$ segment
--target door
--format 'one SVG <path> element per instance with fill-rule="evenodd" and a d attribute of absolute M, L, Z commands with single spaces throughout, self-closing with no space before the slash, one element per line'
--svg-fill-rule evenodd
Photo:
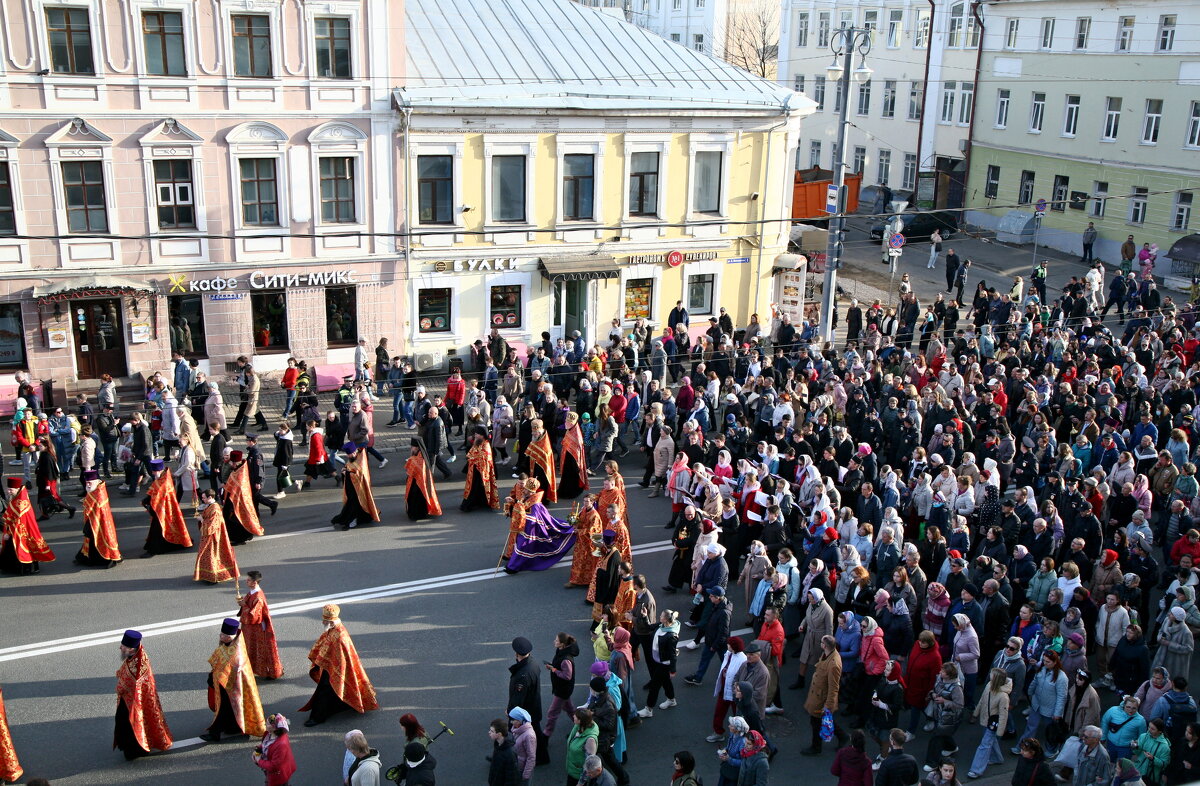
<path fill-rule="evenodd" d="M 98 379 L 104 372 L 118 378 L 127 375 L 124 334 L 120 313 L 121 305 L 119 299 L 104 299 L 72 302 L 77 373 L 80 379 Z"/>
<path fill-rule="evenodd" d="M 574 330 L 579 330 L 586 341 L 589 337 L 587 310 L 587 301 L 589 281 L 581 281 L 571 280 L 564 283 L 564 333 L 567 338 L 572 338 Z"/>

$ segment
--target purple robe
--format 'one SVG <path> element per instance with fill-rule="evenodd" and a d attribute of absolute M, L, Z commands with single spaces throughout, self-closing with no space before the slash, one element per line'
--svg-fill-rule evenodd
<path fill-rule="evenodd" d="M 507 564 L 507 569 L 513 572 L 527 570 L 538 571 L 548 569 L 558 562 L 563 556 L 572 552 L 576 541 L 576 534 L 573 526 L 568 522 L 553 517 L 544 505 L 539 502 L 533 504 L 529 509 L 524 531 L 517 536 L 513 552 Z"/>

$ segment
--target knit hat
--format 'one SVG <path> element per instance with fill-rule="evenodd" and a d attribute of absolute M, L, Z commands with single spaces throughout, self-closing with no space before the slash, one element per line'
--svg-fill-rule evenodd
<path fill-rule="evenodd" d="M 1067 638 L 1068 641 L 1075 644 L 1081 648 L 1084 646 L 1085 642 L 1084 636 L 1080 633 L 1076 632 L 1069 635 Z"/>
<path fill-rule="evenodd" d="M 589 670 L 592 675 L 605 679 L 609 676 L 610 670 L 608 663 L 604 661 L 597 661 L 592 664 Z"/>
<path fill-rule="evenodd" d="M 532 644 L 526 637 L 517 637 L 512 640 L 511 646 L 515 654 L 523 656 L 528 655 L 532 652 Z"/>
<path fill-rule="evenodd" d="M 604 678 L 597 676 L 591 678 L 589 682 L 589 688 L 594 691 L 601 694 L 607 692 L 607 686 Z"/>
<path fill-rule="evenodd" d="M 1118 553 L 1114 550 L 1110 549 L 1106 549 L 1103 553 L 1102 560 L 1102 565 L 1105 567 L 1109 567 L 1117 561 L 1118 557 Z"/>
<path fill-rule="evenodd" d="M 1169 613 L 1178 621 L 1182 622 L 1186 616 L 1186 610 L 1182 607 L 1176 606 L 1171 608 Z"/>

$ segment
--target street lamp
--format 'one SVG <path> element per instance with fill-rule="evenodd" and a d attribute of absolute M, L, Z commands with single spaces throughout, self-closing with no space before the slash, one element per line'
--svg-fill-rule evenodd
<path fill-rule="evenodd" d="M 837 195 L 836 211 L 830 223 L 830 227 L 822 297 L 822 336 L 824 341 L 832 341 L 836 293 L 836 280 L 840 259 L 845 222 L 844 215 L 847 205 L 845 182 L 846 163 L 845 158 L 849 128 L 848 113 L 850 79 L 860 84 L 870 79 L 873 72 L 866 64 L 865 59 L 871 48 L 873 32 L 872 28 L 858 28 L 844 25 L 832 33 L 830 48 L 834 56 L 826 71 L 829 81 L 839 82 L 842 101 L 839 111 L 838 133 L 833 157 L 834 179 Z M 855 52 L 859 55 L 859 68 L 852 68 Z"/>

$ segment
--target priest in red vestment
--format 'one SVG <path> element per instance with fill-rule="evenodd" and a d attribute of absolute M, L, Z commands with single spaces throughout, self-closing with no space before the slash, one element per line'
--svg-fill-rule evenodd
<path fill-rule="evenodd" d="M 366 450 L 360 450 L 355 442 L 347 442 L 342 449 L 347 455 L 347 461 L 343 475 L 343 504 L 341 512 L 330 520 L 332 524 L 344 530 L 380 521 L 380 514 L 373 498 L 368 457 Z"/>
<path fill-rule="evenodd" d="M 43 538 L 26 489 L 21 478 L 11 477 L 7 481 L 11 497 L 2 515 L 3 533 L 0 548 L 0 572 L 18 574 L 38 573 L 40 569 L 39 563 L 54 561 L 55 556 Z"/>
<path fill-rule="evenodd" d="M 171 474 L 166 471 L 164 460 L 155 459 L 148 462 L 153 479 L 141 503 L 150 515 L 150 528 L 142 558 L 147 558 L 155 555 L 192 547 L 192 542 L 179 501 Z"/>
<path fill-rule="evenodd" d="M 561 478 L 557 496 L 567 499 L 573 499 L 589 489 L 586 450 L 584 445 L 582 431 L 579 425 L 579 416 L 571 410 L 566 416 L 565 422 L 566 430 L 562 442 L 558 465 L 558 473 Z"/>
<path fill-rule="evenodd" d="M 500 508 L 491 441 L 484 435 L 478 434 L 473 437 L 473 444 L 467 453 L 466 480 L 460 509 L 465 512 L 481 508 L 496 510 Z"/>
<path fill-rule="evenodd" d="M 235 546 L 243 545 L 254 537 L 265 534 L 259 519 L 249 478 L 249 468 L 241 451 L 230 452 L 229 463 L 234 467 L 224 485 L 223 515 L 230 541 Z"/>
<path fill-rule="evenodd" d="M 116 710 L 113 749 L 120 748 L 128 761 L 150 754 L 151 750 L 165 751 L 172 746 L 173 741 L 162 710 L 155 679 L 148 656 L 142 644 L 142 634 L 135 630 L 126 630 L 120 645 L 122 661 L 116 673 L 118 702 Z"/>
<path fill-rule="evenodd" d="M 530 467 L 530 477 L 538 481 L 547 501 L 552 503 L 557 501 L 557 487 L 555 466 L 556 462 L 548 434 L 544 429 L 542 420 L 535 418 L 532 422 L 532 434 L 531 441 L 525 451 Z"/>
<path fill-rule="evenodd" d="M 413 521 L 443 515 L 432 476 L 429 460 L 425 452 L 423 440 L 413 438 L 410 444 L 410 456 L 405 462 L 406 482 L 405 504 L 407 517 Z"/>
<path fill-rule="evenodd" d="M 111 568 L 122 560 L 106 485 L 101 479 L 97 470 L 86 470 L 81 475 L 84 484 L 85 494 L 83 506 L 84 513 L 83 544 L 75 559 L 75 563 L 86 566 Z"/>
<path fill-rule="evenodd" d="M 0 690 L 0 783 L 16 782 L 22 777 L 23 770 L 18 761 L 8 725 L 6 711 L 3 700 L 2 690 Z"/>
<path fill-rule="evenodd" d="M 273 680 L 283 676 L 284 671 L 279 656 L 275 634 L 267 601 L 261 587 L 262 575 L 260 571 L 252 570 L 247 572 L 247 581 L 248 593 L 237 600 L 240 606 L 239 617 L 242 633 L 254 675 L 258 678 Z"/>
<path fill-rule="evenodd" d="M 596 495 L 588 494 L 583 501 L 582 507 L 575 522 L 576 540 L 573 550 L 570 577 L 564 588 L 588 587 L 594 575 L 599 558 L 593 554 L 594 549 L 593 536 L 602 534 L 604 527 L 597 506 Z"/>
<path fill-rule="evenodd" d="M 200 492 L 199 511 L 200 536 L 201 540 L 194 570 L 194 580 L 213 584 L 234 579 L 239 573 L 235 552 L 229 539 L 221 507 L 215 500 L 215 494 L 212 489 L 205 489 Z"/>
<path fill-rule="evenodd" d="M 335 604 L 328 604 L 323 607 L 322 617 L 324 630 L 310 651 L 309 658 L 313 665 L 309 675 L 318 684 L 311 698 L 299 711 L 312 711 L 304 725 L 310 727 L 322 723 L 334 714 L 348 710 L 364 713 L 378 708 L 375 691 L 366 674 L 352 640 L 340 620 L 340 607 Z"/>
<path fill-rule="evenodd" d="M 246 739 L 250 736 L 262 736 L 265 732 L 265 720 L 254 675 L 249 660 L 238 619 L 226 618 L 222 624 L 218 645 L 209 659 L 210 671 L 208 679 L 209 695 L 208 699 L 209 707 L 215 714 L 213 721 L 201 738 L 208 742 L 218 742 L 223 735 Z"/>

